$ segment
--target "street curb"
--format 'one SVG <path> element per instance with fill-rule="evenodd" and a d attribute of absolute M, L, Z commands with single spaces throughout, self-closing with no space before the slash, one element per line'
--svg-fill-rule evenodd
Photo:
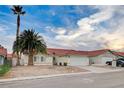
<path fill-rule="evenodd" d="M 72 75 L 85 74 L 89 74 L 93 72 L 80 72 L 78 73 L 74 73 L 60 74 L 48 75 L 36 76 L 24 77 L 14 78 L 8 79 L 4 79 L 0 80 L 0 83 L 2 83 L 14 81 L 18 81 L 25 80 L 38 79 L 47 78 L 54 77 L 65 76 Z"/>
<path fill-rule="evenodd" d="M 99 72 L 94 72 L 90 71 L 93 73 L 102 73 L 100 74 L 104 73 L 108 73 L 113 72 L 124 71 L 122 69 L 118 69 L 116 70 L 107 71 Z"/>

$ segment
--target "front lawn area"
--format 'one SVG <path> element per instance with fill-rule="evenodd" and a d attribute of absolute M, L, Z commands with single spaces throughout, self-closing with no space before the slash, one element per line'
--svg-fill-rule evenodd
<path fill-rule="evenodd" d="M 12 67 L 10 71 L 2 77 L 1 78 L 1 79 L 10 78 L 25 77 L 35 76 L 48 75 L 58 74 L 71 73 L 85 72 L 88 70 L 77 68 L 79 67 L 67 66 L 57 66 L 43 65 L 36 65 L 32 66 L 22 66 Z"/>

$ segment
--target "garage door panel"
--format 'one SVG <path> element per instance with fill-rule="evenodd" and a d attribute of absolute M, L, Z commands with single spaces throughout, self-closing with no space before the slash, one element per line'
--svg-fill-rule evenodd
<path fill-rule="evenodd" d="M 71 57 L 70 58 L 69 65 L 74 66 L 82 66 L 80 65 L 84 66 L 89 65 L 89 59 L 86 57 L 77 57 L 73 56 Z"/>

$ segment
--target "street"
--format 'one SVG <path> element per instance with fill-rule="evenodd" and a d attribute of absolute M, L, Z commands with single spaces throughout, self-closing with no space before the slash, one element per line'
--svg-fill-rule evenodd
<path fill-rule="evenodd" d="M 63 76 L 55 77 L 40 79 L 27 80 L 19 81 L 14 81 L 10 82 L 0 83 L 0 87 L 3 88 L 113 88 L 124 87 L 124 72 L 122 71 L 118 72 L 105 73 L 97 74 L 94 73 L 90 74 L 85 74 L 75 75 Z"/>

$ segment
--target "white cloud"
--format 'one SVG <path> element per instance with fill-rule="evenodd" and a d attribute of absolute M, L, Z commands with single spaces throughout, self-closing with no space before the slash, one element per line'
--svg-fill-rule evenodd
<path fill-rule="evenodd" d="M 124 41 L 123 43 L 124 39 L 124 22 L 121 22 L 119 25 L 121 26 L 119 26 L 115 29 L 116 30 L 111 33 L 107 33 L 107 32 L 100 36 L 103 37 L 104 41 L 106 41 L 106 45 L 108 45 L 106 47 L 114 49 L 124 49 Z M 123 21 L 124 21 L 124 19 L 122 20 Z"/>
<path fill-rule="evenodd" d="M 58 28 L 56 29 L 52 27 L 47 26 L 46 29 L 46 31 L 52 32 L 56 34 L 63 35 L 67 32 L 67 30 L 62 28 Z"/>
<path fill-rule="evenodd" d="M 59 47 L 75 49 L 88 50 L 100 49 L 105 48 L 117 49 L 121 49 L 124 48 L 124 42 L 123 44 L 124 38 L 123 39 L 124 33 L 123 34 L 124 25 L 124 18 L 123 16 L 119 18 L 113 18 L 115 14 L 116 13 L 122 15 L 124 15 L 124 10 L 123 12 L 124 7 L 122 6 L 93 6 L 93 8 L 97 8 L 100 11 L 88 17 L 80 19 L 77 23 L 78 27 L 78 29 L 72 31 L 64 29 L 63 28 L 64 33 L 61 34 L 59 33 L 55 36 L 54 41 L 54 42 L 58 43 L 52 46 L 56 47 Z M 109 22 L 106 24 L 111 25 L 109 26 L 113 28 L 105 28 L 99 24 L 102 22 Z M 57 31 L 59 32 L 59 30 Z M 65 33 L 66 31 L 66 35 Z"/>
<path fill-rule="evenodd" d="M 58 34 L 63 35 L 66 33 L 66 30 L 62 28 L 58 28 L 59 29 L 55 32 Z"/>

